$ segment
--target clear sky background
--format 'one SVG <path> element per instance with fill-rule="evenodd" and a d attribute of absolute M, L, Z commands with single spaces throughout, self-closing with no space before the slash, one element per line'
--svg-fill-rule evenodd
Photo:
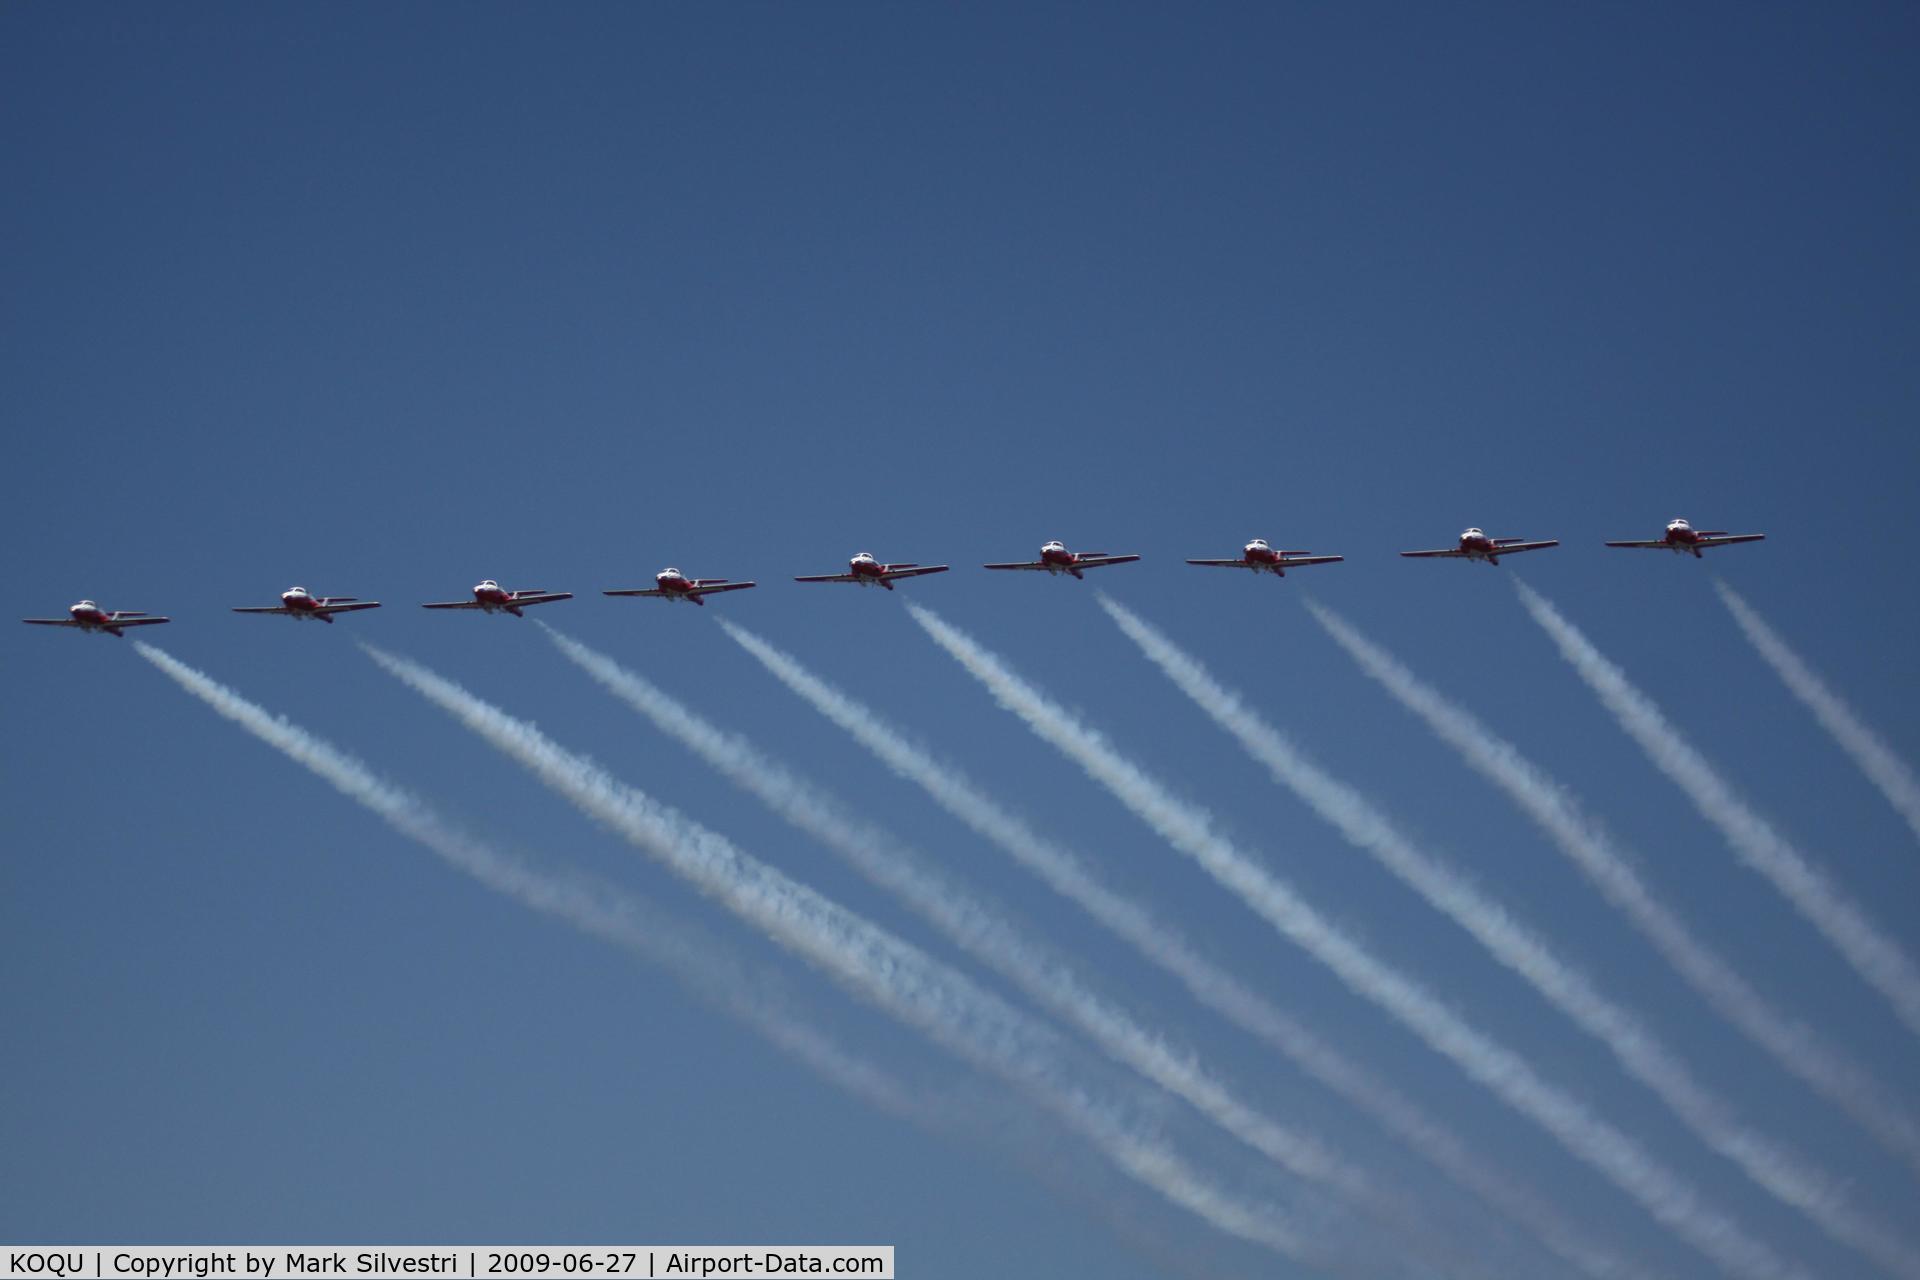
<path fill-rule="evenodd" d="M 356 635 L 428 663 L 941 955 L 930 933 L 567 666 L 530 621 L 418 610 L 483 578 L 580 594 L 539 614 L 831 784 L 1026 917 L 1255 1100 L 1445 1205 L 1439 1177 L 893 779 L 723 637 L 721 611 L 831 675 L 1203 938 L 1209 951 L 1453 1121 L 1485 1154 L 1666 1275 L 1707 1275 L 1707 1263 L 1216 888 L 1002 710 L 882 593 L 791 584 L 860 551 L 956 568 L 902 588 L 1007 656 L 1296 882 L 1321 907 L 1639 1139 L 1770 1244 L 1823 1276 L 1877 1275 L 1710 1153 L 1595 1045 L 1274 784 L 1137 654 L 1076 581 L 978 571 L 1051 539 L 1146 559 L 1098 578 L 1637 1009 L 1742 1113 L 1812 1154 L 1885 1218 L 1915 1203 L 1914 1177 L 1711 1015 L 1506 802 L 1360 675 L 1299 606 L 1307 595 L 1339 611 L 1575 788 L 1639 856 L 1646 875 L 1767 991 L 1914 1098 L 1920 1046 L 1621 734 L 1518 606 L 1507 577 L 1544 591 L 1909 949 L 1920 948 L 1920 847 L 1745 644 L 1710 587 L 1723 574 L 1911 760 L 1920 753 L 1915 606 L 1920 19 L 1909 5 L 112 6 L 33 4 L 0 8 L 0 369 L 6 562 L 15 614 L 54 617 L 78 597 L 174 616 L 148 639 L 353 752 L 510 849 L 613 877 L 777 971 L 830 1031 L 903 1077 L 996 1114 L 1008 1096 L 739 928 L 367 662 Z M 853 1101 L 647 966 L 479 888 L 194 701 L 114 639 L 1 629 L 0 1235 L 9 1241 L 843 1241 L 896 1243 L 903 1275 L 1294 1274 L 1155 1199 L 1044 1124 L 1023 1147 L 934 1135 Z M 1769 539 L 1697 561 L 1601 549 L 1602 538 L 1654 537 L 1673 514 Z M 670 565 L 762 584 L 698 610 L 599 596 Z M 1399 560 L 1470 525 L 1565 543 L 1499 567 Z M 1348 557 L 1282 581 L 1186 568 L 1256 537 Z M 386 602 L 330 628 L 228 614 L 294 584 Z M 1234 1146 L 1194 1147 L 1225 1184 L 1290 1204 L 1292 1185 Z"/>

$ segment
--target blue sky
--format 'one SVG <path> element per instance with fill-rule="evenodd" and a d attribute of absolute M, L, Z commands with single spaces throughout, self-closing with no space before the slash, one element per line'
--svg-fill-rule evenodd
<path fill-rule="evenodd" d="M 1909 558 L 1916 535 L 1915 13 L 1904 6 L 1210 6 L 107 7 L 81 4 L 0 9 L 5 532 L 17 615 L 50 616 L 78 597 L 175 616 L 154 640 L 517 850 L 616 877 L 780 971 L 833 1031 L 916 1082 L 1001 1095 L 691 896 L 369 664 L 355 634 L 429 664 L 944 956 L 929 933 L 565 665 L 531 623 L 415 609 L 485 578 L 580 593 L 541 615 L 833 785 L 1004 900 L 1264 1103 L 1416 1185 L 1433 1176 L 889 776 L 690 609 L 599 597 L 669 565 L 763 584 L 714 603 L 907 727 L 1438 1111 L 1601 1234 L 1679 1276 L 1708 1264 L 1267 929 L 1002 711 L 882 593 L 790 584 L 862 550 L 956 568 L 903 589 L 1001 652 L 1262 854 L 1332 914 L 1654 1149 L 1770 1243 L 1823 1275 L 1873 1274 L 1708 1153 L 1590 1042 L 1271 782 L 1119 636 L 1078 582 L 978 572 L 1049 539 L 1147 558 L 1099 580 L 1643 1012 L 1738 1108 L 1813 1154 L 1881 1214 L 1913 1202 L 1914 1178 L 1702 1008 L 1508 804 L 1358 673 L 1298 605 L 1311 592 L 1576 787 L 1666 893 L 1766 990 L 1892 1082 L 1920 1078 L 1912 1037 L 1634 749 L 1527 619 L 1503 578 L 1520 575 L 1556 603 L 1893 933 L 1915 948 L 1920 856 L 1904 826 L 1746 646 L 1710 587 L 1723 574 L 1911 760 L 1920 753 Z M 648 968 L 486 893 L 194 702 L 114 640 L 0 630 L 9 712 L 1 723 L 0 1013 L 16 1047 L 0 1070 L 0 1233 L 12 1240 L 847 1240 L 897 1243 L 904 1274 L 1165 1274 L 1173 1260 L 1113 1231 L 1104 1203 L 1205 1273 L 1272 1273 L 1271 1262 L 1126 1185 L 1063 1136 L 1043 1136 L 1063 1193 L 994 1145 L 948 1141 L 862 1108 Z M 1602 550 L 1674 516 L 1770 537 L 1706 563 Z M 1349 558 L 1278 582 L 1186 569 L 1255 535 Z M 330 629 L 227 614 L 294 583 L 387 603 Z M 1473 525 L 1566 543 L 1499 568 L 1398 560 Z M 1227 1147 L 1216 1169 L 1258 1191 L 1279 1184 Z"/>

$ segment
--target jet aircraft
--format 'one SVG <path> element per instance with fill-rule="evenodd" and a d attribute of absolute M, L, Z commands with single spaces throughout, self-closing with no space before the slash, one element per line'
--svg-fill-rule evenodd
<path fill-rule="evenodd" d="M 69 607 L 67 618 L 57 619 L 29 618 L 21 621 L 33 625 L 73 627 L 89 633 L 104 631 L 117 637 L 123 636 L 123 628 L 168 623 L 170 618 L 133 611 L 104 611 L 93 600 L 82 600 Z"/>
<path fill-rule="evenodd" d="M 509 591 L 501 588 L 495 580 L 487 579 L 476 585 L 472 590 L 474 599 L 469 601 L 426 603 L 422 607 L 430 609 L 478 609 L 488 613 L 504 611 L 517 617 L 524 616 L 521 611 L 524 606 L 571 599 L 573 593 L 530 590 Z"/>
<path fill-rule="evenodd" d="M 1703 549 L 1764 540 L 1765 534 L 1730 534 L 1723 531 L 1696 531 L 1684 517 L 1676 517 L 1667 524 L 1664 535 L 1661 539 L 1645 541 L 1609 541 L 1605 545 L 1612 547 L 1667 549 L 1677 553 L 1690 553 L 1699 559 Z"/>
<path fill-rule="evenodd" d="M 1529 541 L 1516 538 L 1490 538 L 1480 528 L 1471 527 L 1460 533 L 1457 547 L 1448 549 L 1407 551 L 1399 554 L 1405 557 L 1419 558 L 1432 557 L 1459 558 L 1485 561 L 1497 565 L 1500 556 L 1533 550 L 1559 546 L 1558 540 Z"/>
<path fill-rule="evenodd" d="M 948 571 L 949 565 L 924 566 L 908 563 L 885 563 L 877 561 L 870 553 L 862 551 L 850 559 L 848 572 L 842 574 L 803 576 L 794 577 L 796 582 L 852 582 L 864 587 L 878 585 L 888 590 L 893 590 L 893 580 Z"/>
<path fill-rule="evenodd" d="M 1137 555 L 1109 555 L 1097 552 L 1071 552 L 1060 540 L 1052 540 L 1042 546 L 1039 560 L 1031 562 L 992 563 L 982 566 L 990 570 L 1011 570 L 1044 571 L 1057 576 L 1063 572 L 1082 580 L 1084 569 L 1138 561 L 1141 557 Z"/>
<path fill-rule="evenodd" d="M 1244 568 L 1256 573 L 1267 572 L 1284 578 L 1286 568 L 1343 561 L 1343 556 L 1317 556 L 1305 551 L 1273 550 L 1265 539 L 1254 538 L 1245 545 L 1242 556 L 1236 559 L 1188 559 L 1189 565 Z"/>
<path fill-rule="evenodd" d="M 356 611 L 381 607 L 378 602 L 361 601 L 350 597 L 317 597 L 310 594 L 305 587 L 295 586 L 281 594 L 279 606 L 233 607 L 232 612 L 252 614 L 278 614 L 301 620 L 312 618 L 331 624 L 335 613 Z"/>
<path fill-rule="evenodd" d="M 656 597 L 672 600 L 683 600 L 698 606 L 704 604 L 701 597 L 708 594 L 751 588 L 757 585 L 752 581 L 735 582 L 721 579 L 688 579 L 677 568 L 669 567 L 655 575 L 656 587 L 652 589 L 620 589 L 603 591 L 604 595 L 622 597 Z"/>

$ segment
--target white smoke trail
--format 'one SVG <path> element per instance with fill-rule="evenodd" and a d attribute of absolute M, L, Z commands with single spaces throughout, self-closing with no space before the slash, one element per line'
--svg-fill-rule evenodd
<path fill-rule="evenodd" d="M 585 879 L 541 872 L 448 824 L 424 801 L 378 778 L 364 763 L 149 644 L 135 641 L 134 650 L 215 711 L 304 766 L 400 831 L 494 891 L 662 966 L 698 994 L 737 1017 L 839 1087 L 883 1111 L 924 1120 L 924 1106 L 902 1082 L 834 1044 L 827 1036 L 788 1013 L 786 1002 L 767 975 L 751 972 L 738 958 L 634 896 Z"/>
<path fill-rule="evenodd" d="M 1749 1126 L 1631 1011 L 1603 994 L 1540 939 L 1458 873 L 1420 850 L 1385 814 L 1356 789 L 1332 776 L 1252 710 L 1239 695 L 1218 683 L 1201 663 L 1130 611 L 1100 593 L 1096 599 L 1118 626 L 1169 679 L 1269 772 L 1352 845 L 1370 854 L 1435 908 L 1464 928 L 1497 960 L 1525 980 L 1584 1031 L 1606 1046 L 1628 1074 L 1652 1090 L 1697 1137 L 1784 1203 L 1801 1211 L 1837 1240 L 1861 1252 L 1895 1274 L 1920 1279 L 1920 1259 L 1896 1234 L 1851 1206 L 1839 1182 L 1799 1155 Z"/>
<path fill-rule="evenodd" d="M 1920 1126 L 1879 1081 L 1769 1002 L 1724 957 L 1700 941 L 1684 920 L 1654 894 L 1599 822 L 1583 811 L 1573 794 L 1474 717 L 1416 678 L 1406 667 L 1326 608 L 1308 601 L 1310 613 L 1364 671 L 1418 717 L 1464 761 L 1499 788 L 1534 821 L 1711 1007 L 1830 1101 L 1848 1112 L 1868 1132 L 1920 1169 Z"/>
<path fill-rule="evenodd" d="M 984 1139 L 1004 1146 L 1022 1168 L 1143 1251 L 1173 1268 L 1189 1260 L 1185 1251 L 1168 1258 L 1165 1243 L 1144 1228 L 1127 1203 L 1082 1166 L 1069 1170 L 1038 1142 L 1030 1126 L 1036 1117 L 1007 1098 L 987 1098 L 965 1088 L 930 1097 L 835 1043 L 832 1038 L 800 1018 L 780 973 L 751 967 L 718 940 L 626 892 L 576 874 L 560 875 L 539 871 L 446 823 L 423 801 L 377 779 L 364 764 L 157 649 L 136 641 L 135 649 L 213 709 L 285 753 L 484 886 L 657 964 L 693 993 L 748 1026 L 834 1086 L 881 1111 L 901 1117 L 943 1137 L 977 1145 Z"/>
<path fill-rule="evenodd" d="M 1752 645 L 1869 779 L 1878 787 L 1920 840 L 1920 780 L 1880 737 L 1866 726 L 1848 704 L 1829 688 L 1744 599 L 1723 582 L 1715 580 L 1715 589 Z"/>
<path fill-rule="evenodd" d="M 382 667 L 592 816 L 788 949 L 816 964 L 846 987 L 967 1061 L 1009 1080 L 1087 1139 L 1129 1175 L 1227 1233 L 1299 1259 L 1312 1253 L 1269 1206 L 1248 1205 L 1220 1189 L 1154 1137 L 1148 1127 L 1114 1103 L 1096 1100 L 1073 1074 L 1057 1037 L 950 969 L 867 920 L 743 852 L 730 842 L 552 742 L 529 723 L 517 720 L 422 666 L 362 643 L 361 647 Z"/>
<path fill-rule="evenodd" d="M 1516 579 L 1514 583 L 1529 614 L 1553 638 L 1561 653 L 1653 763 L 1689 796 L 1698 811 L 1719 829 L 1739 859 L 1761 874 L 1838 949 L 1861 977 L 1884 995 L 1908 1029 L 1920 1035 L 1920 973 L 1898 944 L 1733 790 L 1663 715 L 1660 709 L 1548 602 Z"/>
<path fill-rule="evenodd" d="M 1288 938 L 1331 969 L 1351 990 L 1381 1006 L 1490 1091 L 1552 1134 L 1567 1150 L 1603 1173 L 1655 1218 L 1739 1280 L 1805 1274 L 1703 1199 L 1697 1190 L 1571 1096 L 1543 1080 L 1524 1059 L 1469 1024 L 1410 979 L 1373 956 L 1312 909 L 1287 884 L 1216 832 L 1205 814 L 1176 798 L 1093 731 L 1013 674 L 996 656 L 919 604 L 908 603 L 909 614 L 1007 709 L 1081 767 L 1176 849 L 1190 857 Z"/>
<path fill-rule="evenodd" d="M 1597 1280 L 1620 1280 L 1640 1273 L 1611 1251 L 1583 1238 L 1555 1205 L 1481 1161 L 1466 1142 L 1371 1070 L 1346 1056 L 1204 955 L 1150 909 L 1108 887 L 1094 867 L 1078 854 L 1040 835 L 972 782 L 958 768 L 920 748 L 867 707 L 818 677 L 793 657 L 737 624 L 718 618 L 723 629 L 774 676 L 904 778 L 920 786 L 936 803 L 1184 984 L 1199 1001 L 1283 1053 L 1293 1063 L 1503 1213 L 1536 1233 L 1553 1251 Z"/>
<path fill-rule="evenodd" d="M 1002 908 L 947 875 L 922 854 L 852 813 L 839 801 L 762 752 L 743 736 L 724 732 L 650 682 L 551 627 L 541 624 L 558 649 L 610 692 L 781 816 L 847 860 L 854 868 L 926 918 L 975 959 L 1001 973 L 1036 1002 L 1079 1029 L 1109 1055 L 1188 1102 L 1233 1135 L 1301 1178 L 1327 1183 L 1389 1221 L 1411 1215 L 1410 1200 L 1394 1212 L 1364 1174 L 1309 1136 L 1297 1133 L 1243 1101 L 1201 1064 L 1192 1049 L 1168 1043 L 1116 1004 L 1093 991 L 1067 961 L 1022 934 Z"/>

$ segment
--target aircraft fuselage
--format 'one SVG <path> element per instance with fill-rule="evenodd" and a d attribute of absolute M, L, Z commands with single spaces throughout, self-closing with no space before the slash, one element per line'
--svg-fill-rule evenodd
<path fill-rule="evenodd" d="M 503 610 L 515 616 L 524 616 L 519 608 L 514 604 L 512 593 L 492 582 L 485 582 L 474 587 L 473 594 L 476 602 L 482 611 L 489 613 Z"/>
<path fill-rule="evenodd" d="M 868 556 L 857 556 L 849 561 L 849 572 L 860 586 L 878 585 L 892 591 L 892 585 L 885 577 L 888 566 Z"/>
<path fill-rule="evenodd" d="M 1693 529 L 1689 523 L 1683 520 L 1676 520 L 1667 525 L 1664 537 L 1671 549 L 1678 553 L 1690 552 L 1697 558 L 1703 558 L 1700 545 L 1703 537 L 1701 533 Z"/>
<path fill-rule="evenodd" d="M 1049 543 L 1040 549 L 1039 559 L 1046 571 L 1052 574 L 1066 573 L 1083 580 L 1083 575 L 1078 565 L 1081 556 L 1057 543 Z"/>
<path fill-rule="evenodd" d="M 322 609 L 320 600 L 303 590 L 296 589 L 282 593 L 280 598 L 289 615 L 297 619 L 315 618 L 330 625 L 334 619 Z"/>

